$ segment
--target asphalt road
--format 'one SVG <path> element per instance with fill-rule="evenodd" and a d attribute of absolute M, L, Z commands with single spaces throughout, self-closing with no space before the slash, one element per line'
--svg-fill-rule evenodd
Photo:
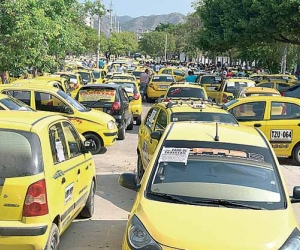
<path fill-rule="evenodd" d="M 136 152 L 138 126 L 135 126 L 133 130 L 128 132 L 124 141 L 117 141 L 115 145 L 104 150 L 101 154 L 94 156 L 97 168 L 97 190 L 95 198 L 95 213 L 92 219 L 88 220 L 75 220 L 62 236 L 60 250 L 94 250 L 102 249 L 117 250 L 121 249 L 122 241 L 128 216 L 135 198 L 135 192 L 131 191 L 119 186 L 118 181 L 119 175 L 124 172 L 134 172 L 136 167 L 136 161 L 137 157 Z M 300 167 L 292 165 L 291 161 L 287 160 L 280 160 L 281 166 L 289 192 L 292 194 L 293 187 L 300 184 Z M 300 204 L 293 205 L 298 224 L 300 224 Z M 144 115 L 148 111 L 151 105 L 144 104 L 143 111 Z"/>

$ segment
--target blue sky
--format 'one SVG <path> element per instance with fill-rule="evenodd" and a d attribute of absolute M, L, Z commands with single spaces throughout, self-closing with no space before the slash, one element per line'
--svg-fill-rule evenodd
<path fill-rule="evenodd" d="M 154 15 L 163 14 L 168 14 L 174 12 L 178 12 L 186 15 L 190 12 L 193 12 L 193 8 L 191 6 L 192 0 L 113 0 L 113 8 L 116 12 L 118 16 L 128 15 L 133 17 L 142 16 Z M 102 0 L 102 3 L 109 9 L 110 0 Z"/>

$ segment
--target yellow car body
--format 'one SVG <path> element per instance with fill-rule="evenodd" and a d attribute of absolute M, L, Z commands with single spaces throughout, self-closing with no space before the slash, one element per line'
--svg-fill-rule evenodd
<path fill-rule="evenodd" d="M 68 227 L 78 214 L 86 218 L 92 217 L 93 207 L 87 210 L 87 206 L 93 205 L 88 201 L 93 201 L 96 185 L 96 178 L 95 163 L 90 152 L 86 149 L 80 135 L 69 121 L 64 117 L 43 112 L 27 112 L 21 116 L 19 111 L 6 111 L 5 116 L 0 115 L 0 135 L 1 139 L 0 146 L 0 154 L 1 164 L 10 170 L 2 174 L 5 179 L 0 186 L 0 192 L 5 198 L 1 199 L 0 214 L 0 250 L 7 250 L 35 250 L 58 249 L 59 237 Z M 52 249 L 50 243 L 54 245 Z"/>
<path fill-rule="evenodd" d="M 96 83 L 96 79 L 94 78 L 93 71 L 90 69 L 82 69 L 80 70 L 75 70 L 71 71 L 79 74 L 80 74 L 83 80 L 85 86 L 86 83 L 87 84 L 92 84 Z"/>
<path fill-rule="evenodd" d="M 218 93 L 217 91 L 221 85 L 223 79 L 221 76 L 215 75 L 203 75 L 198 78 L 198 84 L 200 84 L 200 86 L 204 87 L 209 98 L 213 100 L 214 99 L 215 99 Z"/>
<path fill-rule="evenodd" d="M 105 82 L 105 79 L 107 74 L 105 70 L 103 69 L 94 68 L 92 69 L 94 77 L 96 81 L 96 82 L 93 83 L 98 83 L 100 84 Z"/>
<path fill-rule="evenodd" d="M 138 153 L 137 168 L 137 172 L 140 178 L 142 176 L 144 171 L 152 158 L 158 142 L 151 139 L 151 133 L 156 131 L 163 132 L 169 123 L 174 122 L 188 121 L 193 122 L 213 122 L 228 123 L 238 125 L 238 123 L 234 117 L 234 116 L 225 110 L 209 102 L 195 101 L 168 101 L 155 104 L 148 112 L 145 117 L 140 126 L 138 136 L 137 155 Z"/>
<path fill-rule="evenodd" d="M 281 96 L 280 92 L 278 90 L 266 87 L 245 87 L 244 89 L 243 87 L 238 95 L 238 98 L 241 98 L 253 96 Z"/>
<path fill-rule="evenodd" d="M 172 75 L 164 74 L 159 74 L 151 77 L 147 86 L 146 95 L 147 100 L 148 102 L 152 102 L 153 99 L 156 99 L 160 97 L 165 94 L 171 83 L 175 82 L 175 80 L 173 76 Z"/>
<path fill-rule="evenodd" d="M 292 157 L 296 164 L 300 165 L 300 129 L 299 125 L 300 113 L 300 99 L 278 96 L 254 96 L 252 97 L 242 98 L 234 100 L 224 105 L 228 111 L 232 113 L 241 124 L 258 128 L 263 132 L 270 142 L 275 152 L 278 157 Z"/>
<path fill-rule="evenodd" d="M 221 104 L 226 103 L 231 100 L 237 97 L 241 89 L 245 87 L 254 87 L 256 83 L 252 80 L 245 78 L 230 78 L 225 80 L 224 80 L 218 90 L 215 98 L 214 101 Z"/>
<path fill-rule="evenodd" d="M 174 77 L 175 81 L 183 81 L 186 75 L 186 72 L 183 70 L 178 69 L 176 68 L 168 67 L 166 68 L 161 68 L 158 73 L 158 75 L 162 74 L 166 74 L 171 75 Z"/>
<path fill-rule="evenodd" d="M 286 89 L 294 85 L 293 82 L 289 82 L 284 80 L 264 80 L 255 85 L 258 87 L 271 88 L 275 89 L 279 91 Z"/>
<path fill-rule="evenodd" d="M 159 140 L 159 143 L 140 183 L 139 184 L 135 173 L 125 173 L 120 176 L 119 182 L 122 186 L 137 192 L 134 204 L 131 211 L 124 235 L 122 249 L 126 250 L 135 249 L 155 249 L 159 250 L 178 249 L 208 249 L 253 250 L 287 249 L 292 244 L 297 250 L 300 246 L 300 233 L 291 202 L 299 202 L 300 191 L 295 186 L 293 198 L 290 199 L 280 166 L 270 145 L 263 134 L 258 130 L 243 126 L 238 127 L 227 124 L 199 123 L 182 122 L 169 124 L 164 133 L 160 138 L 157 133 L 152 133 L 152 140 Z"/>
<path fill-rule="evenodd" d="M 93 141 L 96 145 L 96 149 L 91 153 L 95 154 L 99 153 L 102 147 L 114 145 L 117 135 L 117 127 L 115 123 L 115 119 L 111 116 L 103 112 L 86 108 L 62 91 L 52 87 L 26 84 L 23 85 L 19 84 L 8 84 L 0 86 L 0 92 L 3 93 L 8 94 L 23 102 L 35 110 L 52 112 L 67 117 L 74 125 L 79 132 L 84 135 L 87 140 Z"/>
<path fill-rule="evenodd" d="M 38 76 L 33 79 L 36 80 L 52 81 L 56 81 L 59 82 L 61 87 L 62 87 L 63 91 L 69 94 L 71 94 L 71 93 L 74 89 L 71 84 L 69 77 L 60 76 L 56 75 L 51 75 L 47 76 Z"/>
<path fill-rule="evenodd" d="M 12 97 L 4 94 L 0 94 L 0 111 L 7 110 L 11 110 L 28 111 L 34 111 L 34 110 L 24 103 L 15 98 Z"/>

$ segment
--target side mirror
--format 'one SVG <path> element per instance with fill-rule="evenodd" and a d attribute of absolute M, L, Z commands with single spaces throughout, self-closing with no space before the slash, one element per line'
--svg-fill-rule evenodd
<path fill-rule="evenodd" d="M 68 106 L 64 106 L 63 109 L 63 113 L 69 114 L 73 114 L 73 113 L 72 109 Z"/>
<path fill-rule="evenodd" d="M 133 96 L 129 96 L 128 99 L 129 97 L 129 102 L 130 102 L 134 100 Z"/>
<path fill-rule="evenodd" d="M 87 139 L 84 143 L 82 152 L 85 153 L 91 152 L 96 150 L 96 144 L 92 141 L 87 141 Z"/>
<path fill-rule="evenodd" d="M 153 132 L 152 132 L 150 136 L 152 138 L 150 139 L 158 140 L 159 141 L 162 135 L 162 131 L 155 131 Z"/>
<path fill-rule="evenodd" d="M 83 80 L 83 84 L 86 85 L 87 85 L 88 81 L 84 79 Z"/>
<path fill-rule="evenodd" d="M 300 186 L 296 186 L 295 188 L 294 186 L 293 192 L 293 196 L 291 198 L 291 203 L 300 203 Z"/>
<path fill-rule="evenodd" d="M 130 189 L 134 191 L 138 191 L 141 185 L 137 184 L 137 179 L 136 174 L 132 173 L 122 173 L 118 181 L 120 185 L 126 188 Z"/>

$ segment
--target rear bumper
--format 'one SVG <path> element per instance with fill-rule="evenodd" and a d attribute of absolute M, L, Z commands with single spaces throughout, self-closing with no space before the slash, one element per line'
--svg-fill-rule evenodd
<path fill-rule="evenodd" d="M 168 89 L 164 90 L 155 90 L 149 87 L 147 89 L 147 97 L 150 98 L 157 98 L 161 97 L 161 96 L 166 94 L 167 90 Z"/>
<path fill-rule="evenodd" d="M 42 226 L 30 227 L 0 227 L 0 236 L 39 236 L 45 234 L 45 233 L 47 230 L 48 226 L 46 225 L 40 225 Z"/>

